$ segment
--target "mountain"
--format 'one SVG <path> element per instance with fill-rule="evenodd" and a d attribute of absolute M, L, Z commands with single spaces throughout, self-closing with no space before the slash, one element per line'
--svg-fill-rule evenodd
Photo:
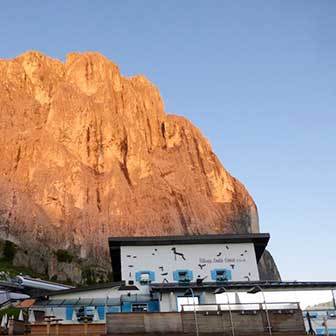
<path fill-rule="evenodd" d="M 312 310 L 333 309 L 335 308 L 334 303 L 333 301 L 327 301 L 329 302 L 325 302 L 312 305 L 309 305 L 304 309 L 308 310 Z"/>
<path fill-rule="evenodd" d="M 103 280 L 107 277 L 106 270 L 110 268 L 107 241 L 107 236 L 155 235 L 259 232 L 258 215 L 255 203 L 243 185 L 226 171 L 199 130 L 183 117 L 167 114 L 158 89 L 143 76 L 122 77 L 117 66 L 100 54 L 93 52 L 68 54 L 65 63 L 36 52 L 28 52 L 14 59 L 0 61 L 0 144 L 1 148 L 0 177 L 0 238 L 15 244 L 14 264 L 29 267 L 54 278 L 79 282 L 83 278 L 99 277 Z M 279 277 L 272 257 L 266 256 L 263 262 L 274 266 L 262 269 L 266 277 Z"/>

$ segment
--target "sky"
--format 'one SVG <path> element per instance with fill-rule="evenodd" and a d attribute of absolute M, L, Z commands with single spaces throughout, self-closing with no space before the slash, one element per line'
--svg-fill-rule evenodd
<path fill-rule="evenodd" d="M 258 206 L 261 231 L 271 233 L 269 247 L 284 280 L 336 280 L 335 243 L 336 160 L 335 156 L 336 134 L 336 1 L 291 0 L 217 1 L 184 0 L 152 1 L 148 0 L 96 1 L 17 1 L 1 2 L 0 17 L 0 58 L 12 58 L 28 50 L 38 50 L 50 56 L 64 60 L 68 52 L 75 51 L 98 51 L 118 64 L 123 75 L 145 74 L 160 90 L 167 112 L 185 116 L 201 129 L 225 167 L 246 186 Z"/>

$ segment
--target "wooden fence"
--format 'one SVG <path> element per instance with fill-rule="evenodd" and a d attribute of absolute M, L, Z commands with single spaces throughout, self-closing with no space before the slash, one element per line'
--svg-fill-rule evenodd
<path fill-rule="evenodd" d="M 222 311 L 218 312 L 214 311 L 209 312 L 199 311 L 196 314 L 196 320 L 193 312 L 173 313 L 115 313 L 107 314 L 107 321 L 106 326 L 108 335 L 129 334 L 169 334 L 173 335 L 184 334 L 196 334 L 196 323 L 200 334 L 214 334 L 232 336 L 232 326 L 230 316 L 228 311 Z M 271 327 L 273 334 L 282 335 L 305 335 L 305 329 L 301 310 L 269 310 L 269 316 Z M 232 317 L 234 332 L 236 336 L 241 335 L 268 335 L 268 328 L 267 317 L 264 310 L 260 310 L 252 313 L 248 313 L 241 311 L 232 311 Z"/>
<path fill-rule="evenodd" d="M 47 324 L 43 323 L 39 324 L 31 324 L 31 330 L 30 335 L 33 336 L 77 336 L 75 335 L 82 336 L 98 336 L 106 334 L 106 330 L 105 323 L 96 324 L 96 323 L 67 324 L 57 324 L 48 326 Z"/>
<path fill-rule="evenodd" d="M 30 336 L 78 336 L 125 335 L 155 335 L 164 334 L 172 336 L 192 335 L 196 335 L 196 325 L 200 335 L 212 335 L 231 336 L 233 327 L 235 335 L 239 336 L 243 335 L 250 336 L 268 335 L 268 322 L 265 310 L 247 311 L 234 310 L 232 312 L 232 324 L 229 311 L 197 311 L 195 320 L 195 313 L 191 311 L 187 311 L 180 313 L 175 312 L 159 313 L 150 313 L 146 312 L 132 313 L 108 313 L 106 326 L 104 323 L 58 324 L 39 323 L 30 325 Z M 305 330 L 302 312 L 300 309 L 269 310 L 269 319 L 273 335 L 305 335 Z M 24 329 L 22 324 L 13 327 L 11 335 L 19 335 Z"/>

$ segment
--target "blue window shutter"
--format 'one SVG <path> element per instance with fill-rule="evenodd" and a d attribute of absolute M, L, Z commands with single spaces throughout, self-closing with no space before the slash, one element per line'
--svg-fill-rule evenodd
<path fill-rule="evenodd" d="M 179 275 L 178 271 L 174 271 L 173 274 L 173 280 L 178 282 L 179 280 Z"/>
<path fill-rule="evenodd" d="M 225 269 L 226 270 L 226 274 L 227 280 L 232 280 L 232 274 L 231 270 Z"/>
<path fill-rule="evenodd" d="M 150 281 L 154 282 L 155 280 L 155 273 L 153 271 L 149 271 L 149 277 Z"/>
<path fill-rule="evenodd" d="M 189 281 L 192 281 L 193 277 L 193 272 L 189 270 L 187 272 L 187 276 Z"/>
<path fill-rule="evenodd" d="M 217 271 L 215 270 L 211 270 L 211 279 L 215 281 L 216 281 L 217 277 Z"/>
<path fill-rule="evenodd" d="M 139 282 L 141 279 L 141 272 L 136 272 L 135 277 L 136 277 L 136 281 Z"/>
<path fill-rule="evenodd" d="M 66 305 L 66 320 L 70 321 L 71 319 L 72 321 L 73 311 L 73 307 L 68 305 L 67 307 Z"/>
<path fill-rule="evenodd" d="M 98 314 L 99 318 L 99 320 L 104 320 L 105 316 L 105 307 L 103 306 L 98 306 L 97 309 Z"/>

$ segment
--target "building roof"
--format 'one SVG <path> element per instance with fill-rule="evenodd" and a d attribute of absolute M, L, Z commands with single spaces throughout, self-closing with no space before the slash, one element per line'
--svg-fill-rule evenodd
<path fill-rule="evenodd" d="M 47 297 L 51 297 L 60 295 L 65 294 L 69 294 L 82 292 L 86 292 L 104 289 L 107 289 L 118 288 L 118 290 L 123 291 L 140 290 L 134 285 L 125 285 L 125 284 L 124 280 L 120 282 L 114 282 L 97 284 L 89 286 L 65 289 L 65 290 L 52 291 L 44 292 L 43 295 L 38 296 L 40 297 L 42 296 Z"/>
<path fill-rule="evenodd" d="M 65 294 L 81 292 L 93 291 L 96 290 L 105 289 L 117 287 L 121 288 L 124 284 L 123 282 L 109 282 L 111 283 L 107 283 L 95 284 L 93 285 L 67 289 L 55 291 L 50 291 L 43 293 L 43 296 L 50 296 L 48 297 L 56 296 L 61 294 Z"/>
<path fill-rule="evenodd" d="M 112 298 L 107 297 L 105 298 L 82 298 L 60 299 L 40 299 L 35 302 L 33 306 L 36 308 L 39 307 L 41 308 L 46 307 L 65 307 L 70 305 L 73 306 L 109 306 L 120 306 L 120 297 L 114 298 L 116 297 Z"/>
<path fill-rule="evenodd" d="M 197 290 L 214 291 L 219 288 L 223 287 L 228 291 L 246 291 L 254 287 L 261 287 L 265 291 L 273 291 L 296 290 L 321 290 L 336 289 L 336 282 L 328 281 L 330 282 L 314 282 L 292 281 L 228 281 L 223 283 L 209 282 L 203 282 L 203 284 L 193 283 L 186 284 L 176 283 L 152 283 L 150 286 L 151 290 L 155 292 L 164 292 L 173 291 L 186 290 L 190 288 Z"/>
<path fill-rule="evenodd" d="M 8 281 L 0 281 L 0 288 L 8 289 L 13 290 L 23 290 L 24 288 L 25 287 L 19 284 Z"/>
<path fill-rule="evenodd" d="M 21 286 L 31 288 L 36 288 L 45 289 L 44 285 L 53 286 L 54 286 L 55 290 L 74 288 L 74 286 L 71 286 L 66 284 L 54 282 L 37 278 L 30 277 L 29 275 L 17 275 L 16 277 L 12 279 L 12 282 Z"/>
<path fill-rule="evenodd" d="M 182 235 L 176 236 L 163 236 L 141 237 L 110 237 L 109 242 L 110 250 L 118 248 L 121 246 L 142 246 L 165 245 L 194 244 L 214 244 L 237 243 L 254 243 L 257 261 L 259 260 L 265 249 L 271 236 L 267 233 L 249 233 L 247 234 L 220 234 L 198 235 L 186 236 Z"/>

